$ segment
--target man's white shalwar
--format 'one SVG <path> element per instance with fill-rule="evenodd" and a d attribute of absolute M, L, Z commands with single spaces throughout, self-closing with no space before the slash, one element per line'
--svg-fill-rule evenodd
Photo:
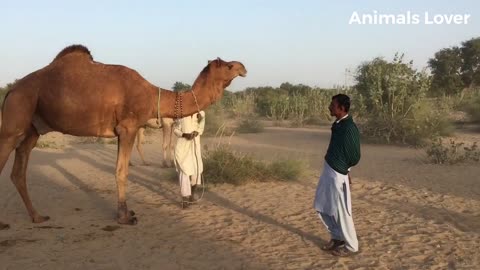
<path fill-rule="evenodd" d="M 314 209 L 318 212 L 321 219 L 329 230 L 335 240 L 341 240 L 346 242 L 346 248 L 353 252 L 358 251 L 358 241 L 352 217 L 352 209 L 350 189 L 348 175 L 344 175 L 337 172 L 329 166 L 327 162 L 325 162 L 323 172 L 319 180 L 314 202 Z"/>

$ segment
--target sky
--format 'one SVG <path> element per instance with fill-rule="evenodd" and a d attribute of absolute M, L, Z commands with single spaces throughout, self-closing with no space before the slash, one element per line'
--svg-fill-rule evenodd
<path fill-rule="evenodd" d="M 391 61 L 396 52 L 405 53 L 405 60 L 413 60 L 415 68 L 425 68 L 429 59 L 440 49 L 460 45 L 462 41 L 480 36 L 480 0 L 392 1 L 358 1 L 256 0 L 229 1 L 225 0 L 130 1 L 116 0 L 48 1 L 0 0 L 0 87 L 7 84 L 49 64 L 63 48 L 72 44 L 82 44 L 89 48 L 95 60 L 103 63 L 124 65 L 136 70 L 150 82 L 160 87 L 170 89 L 177 80 L 191 85 L 208 60 L 220 57 L 226 61 L 241 61 L 249 71 L 247 77 L 234 80 L 228 90 L 242 90 L 247 87 L 270 86 L 276 87 L 285 82 L 309 85 L 313 87 L 329 87 L 354 83 L 352 74 L 361 63 L 379 56 Z M 396 17 L 409 11 L 422 17 L 419 24 L 396 25 L 388 24 L 348 24 L 354 14 L 390 14 Z M 466 24 L 424 24 L 425 11 L 432 18 L 437 15 L 470 15 Z"/>

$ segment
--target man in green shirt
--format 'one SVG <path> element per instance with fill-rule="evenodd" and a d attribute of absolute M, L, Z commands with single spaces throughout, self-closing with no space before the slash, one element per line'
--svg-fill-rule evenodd
<path fill-rule="evenodd" d="M 336 117 L 335 121 L 332 125 L 332 133 L 328 149 L 325 158 L 324 168 L 317 187 L 314 203 L 314 207 L 323 223 L 327 228 L 331 235 L 331 241 L 321 248 L 328 251 L 337 256 L 348 256 L 358 251 L 358 242 L 352 216 L 350 188 L 350 177 L 349 172 L 351 167 L 355 166 L 360 161 L 360 137 L 358 129 L 349 113 L 350 105 L 350 99 L 347 95 L 341 94 L 333 96 L 329 108 L 331 115 Z"/>

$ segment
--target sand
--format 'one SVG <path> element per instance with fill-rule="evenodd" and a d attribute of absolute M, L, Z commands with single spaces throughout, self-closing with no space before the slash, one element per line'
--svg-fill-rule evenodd
<path fill-rule="evenodd" d="M 54 148 L 34 149 L 27 174 L 31 197 L 40 214 L 49 215 L 51 220 L 41 224 L 31 223 L 20 197 L 9 179 L 13 158 L 13 154 L 0 177 L 0 222 L 9 224 L 11 228 L 0 230 L 0 269 L 466 269 L 476 269 L 480 263 L 480 167 L 477 163 L 451 166 L 426 164 L 422 150 L 405 147 L 364 144 L 361 163 L 352 170 L 353 181 L 352 190 L 353 213 L 361 250 L 352 258 L 336 258 L 318 248 L 330 238 L 311 206 L 330 133 L 328 127 L 312 129 L 267 128 L 263 133 L 234 136 L 230 142 L 234 148 L 268 160 L 285 157 L 306 159 L 312 169 L 300 181 L 253 183 L 242 186 L 221 185 L 209 187 L 202 200 L 187 210 L 180 209 L 178 184 L 167 179 L 172 170 L 161 168 L 161 132 L 155 132 L 147 137 L 148 143 L 144 146 L 147 160 L 151 162 L 152 166 L 141 166 L 137 153 L 133 154 L 127 195 L 129 207 L 137 213 L 140 222 L 135 226 L 120 226 L 114 221 L 116 206 L 116 185 L 114 179 L 116 144 L 80 144 L 76 138 L 53 133 L 41 139 Z M 203 138 L 205 143 L 212 144 L 212 139 Z M 480 138 L 477 132 L 472 138 Z"/>

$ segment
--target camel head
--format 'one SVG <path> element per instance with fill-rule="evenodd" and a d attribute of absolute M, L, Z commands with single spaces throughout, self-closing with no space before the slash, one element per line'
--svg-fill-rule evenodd
<path fill-rule="evenodd" d="M 224 88 L 230 85 L 231 81 L 238 76 L 245 77 L 247 73 L 246 69 L 242 63 L 237 61 L 233 61 L 227 62 L 219 58 L 208 61 L 208 67 L 210 71 L 214 76 L 215 80 L 220 80 L 224 82 L 223 86 Z"/>

